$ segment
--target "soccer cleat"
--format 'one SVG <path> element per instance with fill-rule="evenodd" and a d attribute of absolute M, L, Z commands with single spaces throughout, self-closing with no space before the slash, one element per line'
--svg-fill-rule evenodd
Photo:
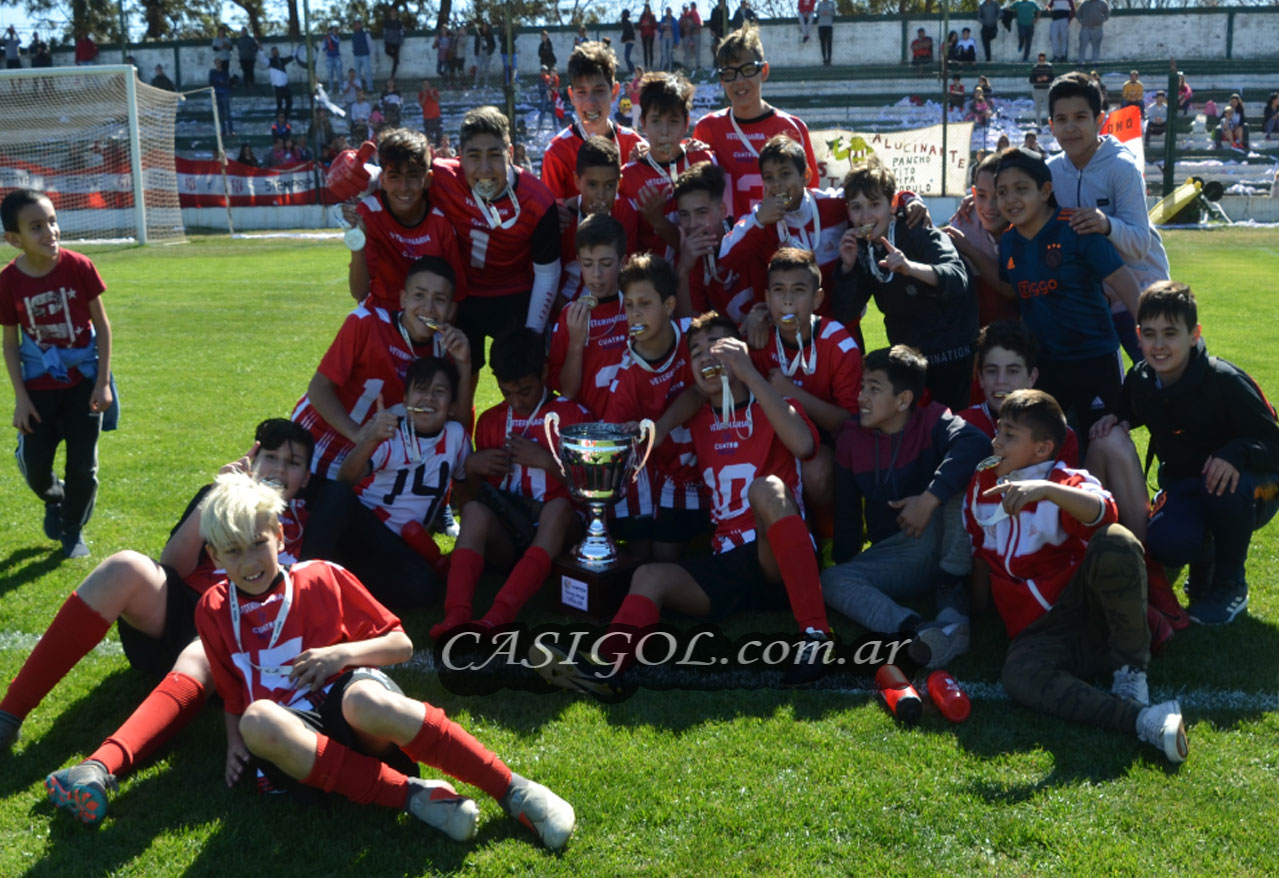
<path fill-rule="evenodd" d="M 1207 595 L 1192 602 L 1187 611 L 1192 621 L 1204 625 L 1221 625 L 1231 623 L 1239 614 L 1246 614 L 1248 599 L 1247 582 L 1215 586 Z"/>
<path fill-rule="evenodd" d="M 61 536 L 61 503 L 45 503 L 45 510 L 43 522 L 43 531 L 47 538 L 51 540 L 60 540 Z"/>
<path fill-rule="evenodd" d="M 1147 562 L 1148 584 L 1148 603 L 1166 617 L 1174 631 L 1182 631 L 1190 626 L 1190 618 L 1179 602 L 1170 584 L 1163 566 L 1155 562 Z"/>
<path fill-rule="evenodd" d="M 440 517 L 440 525 L 442 532 L 455 540 L 460 534 L 460 526 L 455 517 L 451 506 L 447 504 L 443 506 Z"/>
<path fill-rule="evenodd" d="M 929 648 L 930 655 L 924 666 L 930 668 L 939 668 L 946 667 L 955 659 L 967 652 L 970 644 L 970 627 L 968 617 L 951 608 L 942 609 L 934 621 L 923 624 L 915 629 L 915 637 Z"/>
<path fill-rule="evenodd" d="M 6 711 L 0 710 L 0 752 L 9 751 L 20 736 L 20 730 L 22 723 L 22 719 Z"/>
<path fill-rule="evenodd" d="M 799 644 L 792 664 L 783 675 L 782 682 L 785 687 L 800 687 L 810 685 L 828 674 L 834 667 L 836 659 L 833 636 L 816 628 L 809 628 L 805 633 L 804 638 Z"/>
<path fill-rule="evenodd" d="M 84 541 L 80 532 L 75 530 L 75 532 L 67 533 L 62 536 L 61 541 L 64 557 L 68 559 L 74 559 L 86 557 L 90 556 L 90 551 L 87 545 Z"/>
<path fill-rule="evenodd" d="M 557 851 L 565 846 L 575 827 L 575 812 L 571 805 L 544 786 L 512 772 L 510 786 L 499 804 L 514 819 L 532 831 L 547 849 Z"/>
<path fill-rule="evenodd" d="M 619 703 L 634 693 L 635 687 L 619 681 L 620 672 L 614 672 L 614 666 L 598 662 L 583 654 L 571 658 L 557 647 L 536 641 L 530 648 L 528 658 L 531 668 L 549 684 L 556 687 L 585 693 L 604 703 Z"/>
<path fill-rule="evenodd" d="M 1136 722 L 1136 733 L 1141 740 L 1161 750 L 1169 761 L 1176 763 L 1184 762 L 1188 755 L 1188 743 L 1180 705 L 1174 700 L 1155 705 L 1149 706 L 1139 712 Z"/>
<path fill-rule="evenodd" d="M 105 818 L 108 807 L 108 791 L 115 792 L 119 789 L 115 778 L 99 761 L 89 760 L 77 765 L 55 771 L 46 777 L 45 786 L 49 800 L 57 807 L 66 810 L 77 820 L 87 825 L 98 825 Z"/>
<path fill-rule="evenodd" d="M 437 829 L 455 841 L 465 841 L 475 836 L 479 812 L 478 805 L 471 799 L 461 795 L 447 782 L 409 777 L 409 791 L 404 809 L 408 814 Z"/>
<path fill-rule="evenodd" d="M 1149 693 L 1146 672 L 1133 665 L 1124 665 L 1114 671 L 1111 694 L 1121 698 L 1135 701 L 1144 706 L 1149 706 Z"/>

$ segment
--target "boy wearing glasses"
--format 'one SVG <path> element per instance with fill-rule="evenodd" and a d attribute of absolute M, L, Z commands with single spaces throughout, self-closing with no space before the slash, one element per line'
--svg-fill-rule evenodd
<path fill-rule="evenodd" d="M 710 145 L 726 175 L 728 184 L 724 201 L 732 218 L 746 216 L 764 197 L 764 186 L 759 167 L 759 151 L 768 140 L 778 134 L 785 134 L 803 145 L 808 168 L 817 168 L 817 163 L 806 124 L 799 118 L 772 107 L 762 99 L 762 87 L 770 72 L 756 26 L 748 24 L 724 37 L 716 53 L 718 75 L 730 106 L 703 117 L 694 128 L 694 139 Z"/>

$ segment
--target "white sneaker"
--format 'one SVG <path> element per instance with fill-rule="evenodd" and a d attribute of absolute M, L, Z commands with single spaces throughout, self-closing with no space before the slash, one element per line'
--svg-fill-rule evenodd
<path fill-rule="evenodd" d="M 946 608 L 940 612 L 937 618 L 932 622 L 925 623 L 917 628 L 914 635 L 916 639 L 927 645 L 930 651 L 930 657 L 926 664 L 927 668 L 942 668 L 968 651 L 970 644 L 970 627 L 968 618 L 952 608 Z"/>
<path fill-rule="evenodd" d="M 1125 665 L 1115 670 L 1111 693 L 1119 697 L 1135 701 L 1144 706 L 1149 706 L 1149 695 L 1146 672 L 1132 665 Z"/>
<path fill-rule="evenodd" d="M 565 846 L 575 827 L 575 812 L 571 805 L 544 786 L 513 773 L 510 786 L 501 803 L 503 809 L 516 820 L 531 830 L 549 850 L 560 850 Z"/>
<path fill-rule="evenodd" d="M 408 813 L 456 841 L 465 841 L 475 836 L 479 810 L 474 800 L 457 793 L 451 785 L 444 781 L 409 778 L 410 790 L 404 810 Z"/>
<path fill-rule="evenodd" d="M 1175 763 L 1184 762 L 1188 755 L 1188 743 L 1179 703 L 1174 700 L 1144 708 L 1138 715 L 1136 722 L 1136 733 L 1141 740 L 1161 750 L 1169 761 Z"/>

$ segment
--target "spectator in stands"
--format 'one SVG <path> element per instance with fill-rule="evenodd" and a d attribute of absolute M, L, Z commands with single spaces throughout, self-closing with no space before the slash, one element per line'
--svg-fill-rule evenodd
<path fill-rule="evenodd" d="M 955 73 L 948 88 L 948 108 L 952 110 L 963 110 L 965 105 L 965 87 L 962 82 L 960 74 Z"/>
<path fill-rule="evenodd" d="M 283 112 L 277 112 L 276 119 L 271 128 L 271 134 L 273 139 L 277 138 L 282 139 L 292 134 L 292 128 L 286 116 Z"/>
<path fill-rule="evenodd" d="M 652 69 L 654 60 L 654 42 L 658 29 L 657 19 L 649 3 L 645 3 L 639 19 L 639 28 L 642 46 L 643 66 L 648 69 Z"/>
<path fill-rule="evenodd" d="M 984 75 L 980 75 L 978 78 L 977 87 L 981 88 L 987 101 L 991 101 L 994 96 L 994 91 L 988 76 Z"/>
<path fill-rule="evenodd" d="M 287 71 L 287 65 L 294 59 L 281 57 L 278 48 L 273 45 L 268 63 L 268 74 L 275 96 L 277 113 L 283 113 L 286 119 L 290 116 L 292 105 L 292 94 Z"/>
<path fill-rule="evenodd" d="M 678 41 L 678 23 L 669 5 L 665 10 L 659 24 L 660 69 L 667 71 L 673 70 L 673 49 Z"/>
<path fill-rule="evenodd" d="M 398 71 L 398 65 L 405 32 L 398 7 L 392 6 L 382 24 L 382 36 L 384 44 L 384 51 L 387 57 L 391 59 L 392 64 L 390 76 L 395 77 Z"/>
<path fill-rule="evenodd" d="M 739 29 L 747 22 L 758 22 L 758 16 L 751 6 L 750 0 L 741 0 L 741 3 L 731 19 L 731 24 L 734 29 Z"/>
<path fill-rule="evenodd" d="M 362 88 L 357 90 L 356 100 L 352 103 L 349 110 L 351 139 L 361 142 L 371 137 L 369 125 L 373 110 L 372 106 L 367 99 L 365 92 Z"/>
<path fill-rule="evenodd" d="M 1070 22 L 1075 15 L 1075 0 L 1047 0 L 1046 9 L 1051 16 L 1050 35 L 1053 62 L 1068 62 L 1069 27 Z"/>
<path fill-rule="evenodd" d="M 341 54 L 341 42 L 336 25 L 330 25 L 323 42 L 323 48 L 326 61 L 329 89 L 331 93 L 336 92 L 341 76 L 342 63 Z"/>
<path fill-rule="evenodd" d="M 1239 93 L 1232 93 L 1227 104 L 1233 108 L 1236 122 L 1240 125 L 1246 125 L 1246 114 L 1244 106 Z"/>
<path fill-rule="evenodd" d="M 998 26 L 1000 21 L 1002 9 L 998 0 L 983 0 L 977 11 L 977 16 L 981 29 L 981 37 L 985 60 L 987 63 L 991 62 L 991 44 L 998 35 Z"/>
<path fill-rule="evenodd" d="M 997 142 L 995 150 L 996 153 L 1000 153 L 1009 148 L 1010 144 L 1009 138 L 1007 134 L 1001 134 Z"/>
<path fill-rule="evenodd" d="M 163 66 L 156 64 L 153 80 L 150 83 L 153 87 L 171 91 L 176 91 L 174 84 L 170 78 L 165 74 Z"/>
<path fill-rule="evenodd" d="M 683 49 L 684 65 L 689 76 L 693 75 L 699 66 L 701 32 L 703 28 L 703 24 L 695 2 L 691 2 L 680 19 L 679 42 Z"/>
<path fill-rule="evenodd" d="M 1029 131 L 1025 133 L 1022 147 L 1036 152 L 1043 156 L 1046 154 L 1044 148 L 1037 142 L 1037 134 L 1033 131 Z"/>
<path fill-rule="evenodd" d="M 957 60 L 971 68 L 975 65 L 976 59 L 976 43 L 972 36 L 970 28 L 964 27 L 956 44 Z"/>
<path fill-rule="evenodd" d="M 1223 110 L 1223 114 L 1214 139 L 1214 148 L 1220 148 L 1223 143 L 1232 148 L 1241 149 L 1245 146 L 1243 128 L 1238 122 L 1232 106 L 1227 105 Z"/>
<path fill-rule="evenodd" d="M 585 23 L 579 23 L 578 30 L 574 38 L 574 48 L 586 42 L 590 41 Z"/>
<path fill-rule="evenodd" d="M 1179 109 L 1182 113 L 1188 113 L 1190 109 L 1191 101 L 1193 94 L 1193 90 L 1187 82 L 1184 74 L 1179 74 L 1179 80 L 1177 98 Z"/>
<path fill-rule="evenodd" d="M 354 66 L 365 90 L 371 90 L 373 86 L 373 78 L 371 62 L 372 42 L 371 36 L 364 30 L 361 18 L 356 18 L 353 22 L 353 31 L 351 36 L 353 59 Z"/>
<path fill-rule="evenodd" d="M 322 154 L 325 148 L 330 146 L 335 139 L 335 133 L 333 129 L 330 110 L 322 106 L 317 108 L 315 121 L 308 132 L 307 137 L 308 142 Z"/>
<path fill-rule="evenodd" d="M 398 128 L 401 123 L 403 100 L 393 76 L 386 79 L 379 103 L 387 125 Z"/>
<path fill-rule="evenodd" d="M 979 126 L 988 126 L 992 114 L 990 106 L 983 90 L 980 86 L 975 88 L 973 95 L 973 99 L 971 109 L 968 118 Z"/>
<path fill-rule="evenodd" d="M 1129 75 L 1129 80 L 1124 83 L 1121 92 L 1121 107 L 1136 106 L 1140 108 L 1144 119 L 1145 112 L 1144 93 L 1144 84 L 1140 81 L 1138 70 L 1132 70 Z"/>
<path fill-rule="evenodd" d="M 542 30 L 538 50 L 539 64 L 543 67 L 550 69 L 555 69 L 557 61 L 553 46 L 550 39 L 549 32 Z"/>
<path fill-rule="evenodd" d="M 533 172 L 533 165 L 528 155 L 526 146 L 522 143 L 514 144 L 512 161 L 515 166 L 522 168 L 531 173 Z"/>
<path fill-rule="evenodd" d="M 1086 46 L 1091 49 L 1090 63 L 1096 63 L 1100 57 L 1100 50 L 1103 34 L 1103 27 L 1110 14 L 1110 7 L 1107 0 L 1084 0 L 1076 9 L 1076 17 L 1080 25 L 1078 52 L 1078 63 L 1084 63 Z"/>
<path fill-rule="evenodd" d="M 247 27 L 242 27 L 241 32 L 235 42 L 242 74 L 243 83 L 250 87 L 255 86 L 255 66 L 258 53 L 261 47 L 258 41 L 249 31 Z"/>
<path fill-rule="evenodd" d="M 708 26 L 712 36 L 711 50 L 710 55 L 712 59 L 716 58 L 720 42 L 729 31 L 730 25 L 730 17 L 726 0 L 718 0 L 711 12 Z"/>
<path fill-rule="evenodd" d="M 447 27 L 440 26 L 437 30 L 436 36 L 432 43 L 432 47 L 436 52 L 436 70 L 437 78 L 442 78 L 447 86 L 449 75 L 449 53 L 452 40 Z"/>
<path fill-rule="evenodd" d="M 229 67 L 233 45 L 225 25 L 219 25 L 215 37 L 212 42 L 212 48 L 215 62 L 221 62 L 229 77 Z"/>
<path fill-rule="evenodd" d="M 21 46 L 18 34 L 14 26 L 10 25 L 6 31 L 3 40 L 3 45 L 6 65 L 6 69 L 22 69 L 21 56 Z"/>
<path fill-rule="evenodd" d="M 433 153 L 436 158 L 455 158 L 455 152 L 452 147 L 449 135 L 445 133 L 441 135 L 439 144 Z"/>
<path fill-rule="evenodd" d="M 221 131 L 224 136 L 234 136 L 234 128 L 232 118 L 230 99 L 230 79 L 227 69 L 227 61 L 216 59 L 213 66 L 208 75 L 208 84 L 213 88 L 215 101 L 218 114 Z"/>
<path fill-rule="evenodd" d="M 1096 83 L 1101 96 L 1101 103 L 1102 113 L 1107 113 L 1110 107 L 1108 95 L 1108 90 L 1102 80 L 1101 76 L 1097 70 L 1092 70 L 1089 75 L 1092 80 Z"/>
<path fill-rule="evenodd" d="M 474 83 L 474 87 L 488 87 L 491 61 L 497 47 L 496 39 L 489 23 L 485 22 L 479 25 L 474 39 L 473 53 L 476 61 Z"/>
<path fill-rule="evenodd" d="M 1279 92 L 1271 92 L 1263 111 L 1263 118 L 1262 129 L 1266 136 L 1266 140 L 1273 140 L 1273 135 L 1279 131 Z"/>
<path fill-rule="evenodd" d="M 355 69 L 349 67 L 347 78 L 339 95 L 341 104 L 347 109 L 348 115 L 350 105 L 355 101 L 360 88 Z"/>
<path fill-rule="evenodd" d="M 76 41 L 74 54 L 76 66 L 84 66 L 96 64 L 98 53 L 98 48 L 90 33 L 84 31 Z"/>
<path fill-rule="evenodd" d="M 28 47 L 28 51 L 31 57 L 31 68 L 47 68 L 53 66 L 50 47 L 47 41 L 43 40 L 37 32 L 33 32 L 31 41 Z M 46 84 L 51 80 L 45 79 Z"/>
<path fill-rule="evenodd" d="M 285 150 L 291 153 L 294 164 L 309 161 L 312 157 L 311 153 L 303 143 L 295 141 L 291 135 L 285 138 Z"/>
<path fill-rule="evenodd" d="M 246 166 L 258 169 L 261 165 L 252 148 L 249 143 L 242 143 L 240 152 L 236 159 L 237 162 Z"/>
<path fill-rule="evenodd" d="M 1054 78 L 1053 65 L 1047 61 L 1045 53 L 1039 53 L 1037 63 L 1029 74 L 1029 81 L 1032 87 L 1036 125 L 1041 127 L 1045 125 L 1049 115 L 1049 104 L 1048 99 L 1049 89 Z"/>
<path fill-rule="evenodd" d="M 918 68 L 933 64 L 933 40 L 921 26 L 917 31 L 917 38 L 911 42 L 912 65 Z"/>
<path fill-rule="evenodd" d="M 630 16 L 630 11 L 624 9 L 621 14 L 619 26 L 621 32 L 620 41 L 624 47 L 624 61 L 628 68 L 628 73 L 634 73 L 635 65 L 632 60 L 632 53 L 636 35 L 635 28 Z"/>
<path fill-rule="evenodd" d="M 1147 148 L 1152 135 L 1162 136 L 1166 133 L 1168 114 L 1168 108 L 1165 91 L 1160 90 L 1156 92 L 1154 103 L 1149 107 L 1147 114 L 1147 122 L 1144 134 L 1144 142 Z"/>
<path fill-rule="evenodd" d="M 948 32 L 946 41 L 945 52 L 945 57 L 949 65 L 956 66 L 960 64 L 959 50 L 958 46 L 959 42 L 959 37 L 957 32 L 952 30 Z"/>
<path fill-rule="evenodd" d="M 830 66 L 832 62 L 833 28 L 833 21 L 836 10 L 834 0 L 819 0 L 816 7 L 817 27 L 823 62 L 824 66 Z"/>
<path fill-rule="evenodd" d="M 1015 17 L 1018 30 L 1018 50 L 1022 52 L 1022 61 L 1028 61 L 1032 47 L 1035 23 L 1041 10 L 1038 4 L 1032 0 L 1017 0 L 1008 8 Z"/>
<path fill-rule="evenodd" d="M 422 113 L 424 132 L 433 147 L 437 147 L 440 141 L 442 133 L 441 112 L 438 89 L 434 88 L 429 79 L 423 79 L 417 98 Z"/>
<path fill-rule="evenodd" d="M 289 154 L 285 151 L 283 138 L 274 138 L 272 150 L 268 158 L 268 166 L 273 167 L 280 167 L 289 163 Z"/>

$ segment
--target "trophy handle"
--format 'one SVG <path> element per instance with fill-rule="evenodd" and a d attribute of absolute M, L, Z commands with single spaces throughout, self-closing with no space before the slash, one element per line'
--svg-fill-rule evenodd
<path fill-rule="evenodd" d="M 553 434 L 553 430 L 557 435 L 560 431 L 560 417 L 558 412 L 552 411 L 545 414 L 544 419 L 544 430 L 548 445 L 549 450 L 556 462 L 559 468 L 561 473 L 566 475 L 566 471 L 557 451 L 558 442 Z"/>
<path fill-rule="evenodd" d="M 641 459 L 635 467 L 631 477 L 632 481 L 637 481 L 640 471 L 643 470 L 651 454 L 656 434 L 656 424 L 650 419 L 646 418 L 640 421 L 638 442 L 644 445 L 644 451 Z M 647 435 L 647 442 L 643 443 L 645 435 Z"/>

